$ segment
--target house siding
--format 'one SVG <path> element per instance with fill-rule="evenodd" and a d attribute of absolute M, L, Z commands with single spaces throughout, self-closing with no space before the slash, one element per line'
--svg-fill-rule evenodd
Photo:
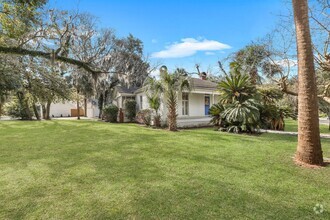
<path fill-rule="evenodd" d="M 77 109 L 77 105 L 76 102 L 68 101 L 67 102 L 53 103 L 51 104 L 50 109 L 50 116 L 59 117 L 61 117 L 61 114 L 63 117 L 67 117 L 70 115 L 71 117 L 71 109 Z M 96 101 L 96 105 L 94 105 L 90 102 L 88 100 L 87 105 L 87 117 L 91 118 L 98 117 L 99 113 L 97 102 Z M 84 102 L 80 102 L 80 106 L 83 110 L 84 108 Z"/>

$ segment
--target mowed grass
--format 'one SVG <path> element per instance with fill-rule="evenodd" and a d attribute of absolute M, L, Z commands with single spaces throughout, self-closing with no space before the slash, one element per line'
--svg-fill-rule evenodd
<path fill-rule="evenodd" d="M 265 134 L 258 136 L 238 135 L 216 132 L 211 129 L 201 129 L 185 130 L 173 133 L 163 130 L 155 130 L 132 124 L 113 124 L 89 121 L 22 121 L 0 122 L 0 219 L 330 219 L 330 167 L 311 170 L 294 165 L 292 159 L 296 146 L 296 137 L 272 134 Z M 330 158 L 330 140 L 322 140 L 324 156 Z M 324 206 L 324 212 L 317 215 L 312 209 L 318 203 Z"/>
<path fill-rule="evenodd" d="M 287 119 L 285 121 L 285 131 L 296 132 L 298 131 L 298 122 L 297 120 Z M 329 126 L 324 124 L 320 124 L 320 133 L 326 134 L 330 134 L 329 127 Z"/>

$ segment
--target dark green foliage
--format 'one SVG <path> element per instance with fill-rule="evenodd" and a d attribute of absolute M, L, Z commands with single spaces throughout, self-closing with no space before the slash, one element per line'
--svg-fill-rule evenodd
<path fill-rule="evenodd" d="M 227 131 L 232 132 L 253 132 L 259 128 L 259 124 L 260 114 L 258 108 L 259 102 L 255 99 L 256 97 L 257 91 L 255 87 L 251 82 L 250 77 L 246 74 L 240 74 L 239 72 L 233 73 L 233 71 L 230 75 L 225 77 L 219 84 L 219 90 L 221 94 L 220 104 L 211 108 L 213 108 L 211 114 L 213 117 L 212 121 L 218 126 L 224 127 Z M 217 111 L 221 113 L 217 116 Z"/>
<path fill-rule="evenodd" d="M 243 102 L 255 96 L 256 94 L 256 90 L 255 86 L 251 84 L 249 75 L 244 74 L 229 74 L 231 75 L 225 77 L 225 79 L 220 82 L 218 87 L 221 94 L 221 102 L 225 104 L 234 102 L 235 101 Z"/>
<path fill-rule="evenodd" d="M 136 110 L 137 110 L 136 108 L 137 104 L 135 100 L 127 100 L 125 104 L 125 110 L 126 116 L 129 120 L 130 122 L 134 121 L 134 120 L 136 116 Z"/>
<path fill-rule="evenodd" d="M 290 104 L 284 99 L 283 92 L 273 87 L 266 86 L 257 88 L 252 83 L 249 75 L 239 73 L 243 70 L 235 63 L 231 63 L 231 71 L 230 75 L 225 77 L 219 84 L 219 90 L 221 94 L 220 103 L 212 106 L 211 111 L 212 118 L 211 122 L 216 126 L 222 128 L 219 130 L 226 130 L 230 132 L 253 132 L 257 130 L 261 127 L 267 129 L 280 130 L 284 130 L 285 124 L 283 119 L 288 118 L 296 119 L 297 115 L 292 103 Z"/>
<path fill-rule="evenodd" d="M 26 33 L 33 28 L 33 25 L 37 23 L 41 18 L 39 9 L 44 6 L 47 2 L 47 0 L 2 0 L 0 4 L 0 10 L 1 14 L 0 19 L 1 33 L 8 36 L 12 38 L 16 38 L 16 39 Z"/>
<path fill-rule="evenodd" d="M 226 121 L 229 125 L 227 130 L 230 132 L 236 132 L 234 133 L 243 132 L 254 132 L 259 126 L 260 115 L 259 111 L 258 106 L 259 105 L 257 101 L 253 99 L 248 99 L 243 102 L 237 101 L 235 101 L 226 105 L 226 108 L 223 113 L 224 117 Z"/>
<path fill-rule="evenodd" d="M 103 112 L 103 103 L 104 99 L 103 98 L 103 94 L 100 94 L 99 98 L 98 99 L 98 108 L 100 112 L 100 113 Z M 99 116 L 99 118 L 101 118 L 101 113 Z"/>
<path fill-rule="evenodd" d="M 0 96 L 8 95 L 10 92 L 11 91 L 18 89 L 20 86 L 20 81 L 18 74 L 13 73 L 8 70 L 3 70 L 5 71 L 0 71 Z M 1 62 L 4 60 L 0 60 Z"/>
<path fill-rule="evenodd" d="M 5 111 L 6 115 L 10 116 L 14 118 L 18 118 L 24 120 L 28 120 L 32 119 L 31 116 L 32 109 L 29 106 L 27 100 L 24 96 L 20 95 L 21 96 L 13 96 L 11 102 L 8 102 L 5 106 Z"/>
<path fill-rule="evenodd" d="M 260 106 L 259 106 L 261 126 L 266 129 L 279 130 L 284 130 L 285 126 L 284 118 L 291 118 L 295 120 L 297 119 L 297 114 L 294 108 L 285 99 L 283 99 L 283 93 L 276 88 L 270 87 L 262 87 L 258 89 L 258 93 L 260 100 Z"/>
<path fill-rule="evenodd" d="M 224 127 L 223 112 L 225 108 L 223 107 L 225 106 L 220 103 L 216 104 L 214 104 L 210 109 L 210 114 L 212 117 L 211 121 L 209 122 L 211 123 L 215 126 L 219 128 L 222 127 Z"/>
<path fill-rule="evenodd" d="M 103 115 L 105 119 L 105 121 L 110 122 L 117 122 L 118 112 L 119 111 L 118 107 L 112 104 L 107 106 L 103 109 Z"/>

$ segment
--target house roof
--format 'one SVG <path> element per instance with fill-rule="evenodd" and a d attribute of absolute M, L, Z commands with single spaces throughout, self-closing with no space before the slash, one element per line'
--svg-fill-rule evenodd
<path fill-rule="evenodd" d="M 197 78 L 191 78 L 191 81 L 193 89 L 199 89 L 216 90 L 217 88 L 217 83 L 212 82 L 210 81 Z"/>
<path fill-rule="evenodd" d="M 118 93 L 132 94 L 133 95 L 135 91 L 139 89 L 139 87 L 131 87 L 117 86 L 116 88 Z"/>
<path fill-rule="evenodd" d="M 213 91 L 217 89 L 217 83 L 212 82 L 210 81 L 197 78 L 192 78 L 191 77 L 190 82 L 192 85 L 192 89 L 195 90 L 211 90 Z M 118 93 L 125 94 L 132 94 L 132 95 L 143 92 L 144 91 L 142 87 L 129 87 L 120 86 L 120 85 L 116 87 Z"/>

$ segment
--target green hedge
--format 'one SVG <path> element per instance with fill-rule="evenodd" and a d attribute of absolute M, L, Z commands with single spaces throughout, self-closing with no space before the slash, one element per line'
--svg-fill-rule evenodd
<path fill-rule="evenodd" d="M 118 107 L 112 104 L 107 106 L 103 109 L 103 115 L 106 121 L 111 122 L 117 122 L 118 112 L 119 111 Z"/>
<path fill-rule="evenodd" d="M 136 114 L 136 108 L 137 104 L 135 100 L 127 100 L 125 104 L 125 108 L 126 116 L 131 122 L 135 120 Z"/>

